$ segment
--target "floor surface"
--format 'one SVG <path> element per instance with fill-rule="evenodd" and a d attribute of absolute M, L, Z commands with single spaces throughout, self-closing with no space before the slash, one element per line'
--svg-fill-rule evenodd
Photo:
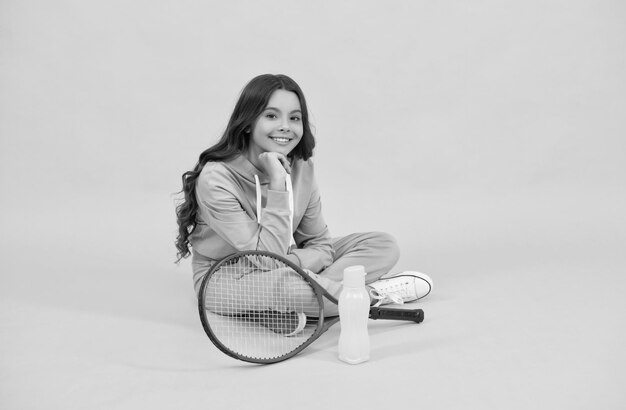
<path fill-rule="evenodd" d="M 621 409 L 626 405 L 623 383 L 626 378 L 626 330 L 624 222 L 618 211 L 624 200 L 619 198 L 592 219 L 557 218 L 555 212 L 569 201 L 553 197 L 541 214 L 534 207 L 505 227 L 512 233 L 501 235 L 498 221 L 514 203 L 519 210 L 523 195 L 499 199 L 501 214 L 486 210 L 460 228 L 465 234 L 445 232 L 427 239 L 415 236 L 412 244 L 405 237 L 399 269 L 418 268 L 431 274 L 436 284 L 432 295 L 415 305 L 425 309 L 426 320 L 418 325 L 393 322 L 370 322 L 371 361 L 353 367 L 337 360 L 338 324 L 293 360 L 261 367 L 234 360 L 220 353 L 203 333 L 196 311 L 188 261 L 175 266 L 171 248 L 172 226 L 165 222 L 149 224 L 147 220 L 171 222 L 171 203 L 161 198 L 143 198 L 154 205 L 150 214 L 137 221 L 138 214 L 121 217 L 114 203 L 103 200 L 88 213 L 79 214 L 70 207 L 49 206 L 43 214 L 30 209 L 6 209 L 14 218 L 4 218 L 5 232 L 17 232 L 17 238 L 3 235 L 3 258 L 0 312 L 0 401 L 6 409 L 140 409 L 203 408 L 224 409 L 338 408 L 352 402 L 352 408 L 368 409 L 415 406 L 432 409 Z M 423 202 L 433 217 L 423 228 L 434 233 L 447 197 Z M 22 243 L 35 234 L 46 244 L 35 249 L 25 249 Z M 601 198 L 580 206 L 589 211 L 606 200 Z M 530 235 L 533 227 L 550 226 Z M 31 222 L 25 227 L 21 221 L 26 214 Z"/>

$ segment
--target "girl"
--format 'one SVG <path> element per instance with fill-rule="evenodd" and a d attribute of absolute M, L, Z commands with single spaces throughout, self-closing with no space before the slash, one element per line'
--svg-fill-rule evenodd
<path fill-rule="evenodd" d="M 179 260 L 192 254 L 194 286 L 197 293 L 203 276 L 217 260 L 239 250 L 265 250 L 281 255 L 306 270 L 335 297 L 339 296 L 344 267 L 363 264 L 367 273 L 366 279 L 373 304 L 410 302 L 425 297 L 433 287 L 429 276 L 416 272 L 406 272 L 381 280 L 397 262 L 399 253 L 395 240 L 386 233 L 358 233 L 339 238 L 331 238 L 321 212 L 321 202 L 311 159 L 315 142 L 309 123 L 306 101 L 300 88 L 289 76 L 265 74 L 255 77 L 243 89 L 224 133 L 217 144 L 203 152 L 193 170 L 182 174 L 184 201 L 177 208 L 179 232 L 176 242 Z M 333 305 L 324 307 L 325 315 L 337 315 L 337 307 Z"/>

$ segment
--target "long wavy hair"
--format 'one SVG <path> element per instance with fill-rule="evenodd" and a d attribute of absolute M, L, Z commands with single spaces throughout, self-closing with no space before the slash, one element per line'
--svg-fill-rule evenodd
<path fill-rule="evenodd" d="M 310 128 L 308 112 L 305 98 L 301 89 L 295 81 L 286 75 L 263 74 L 253 78 L 242 90 L 224 133 L 217 143 L 200 154 L 198 161 L 192 170 L 185 172 L 182 176 L 182 188 L 180 192 L 184 194 L 184 199 L 176 208 L 178 228 L 178 235 L 175 242 L 178 257 L 177 262 L 190 255 L 190 248 L 189 237 L 197 226 L 198 203 L 196 195 L 196 182 L 206 162 L 227 161 L 247 151 L 252 130 L 258 118 L 266 107 L 273 92 L 279 89 L 294 92 L 299 99 L 302 115 L 303 135 L 298 145 L 289 153 L 290 160 L 299 159 L 308 160 L 313 154 L 315 140 Z"/>

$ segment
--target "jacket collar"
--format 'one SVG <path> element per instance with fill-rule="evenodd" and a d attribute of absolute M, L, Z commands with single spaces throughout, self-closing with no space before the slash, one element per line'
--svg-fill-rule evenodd
<path fill-rule="evenodd" d="M 244 154 L 240 154 L 240 155 L 231 160 L 224 162 L 225 165 L 234 172 L 243 177 L 244 179 L 253 183 L 255 182 L 254 176 L 257 175 L 261 184 L 269 184 L 269 177 L 264 173 L 252 164 Z"/>

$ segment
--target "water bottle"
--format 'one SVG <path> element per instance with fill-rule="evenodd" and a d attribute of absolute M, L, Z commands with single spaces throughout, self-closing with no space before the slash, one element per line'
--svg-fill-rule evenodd
<path fill-rule="evenodd" d="M 363 265 L 349 266 L 344 271 L 343 289 L 340 295 L 338 304 L 341 329 L 338 347 L 339 355 L 339 359 L 350 364 L 357 364 L 369 360 L 370 354 L 370 348 L 369 337 L 367 328 L 368 322 L 370 303 L 370 298 L 365 286 L 365 273 Z"/>

